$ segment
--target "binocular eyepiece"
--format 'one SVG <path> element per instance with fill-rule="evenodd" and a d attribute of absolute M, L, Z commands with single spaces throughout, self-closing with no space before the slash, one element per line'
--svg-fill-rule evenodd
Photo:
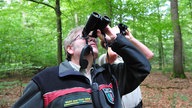
<path fill-rule="evenodd" d="M 100 29 L 101 31 L 102 32 L 105 27 L 110 23 L 110 18 L 106 16 L 103 16 L 103 17 L 99 14 L 95 12 L 93 12 L 90 16 L 84 28 L 82 33 L 83 35 L 83 37 L 87 37 L 90 32 L 93 31 L 93 32 L 92 36 L 95 37 L 97 37 L 96 32 L 97 29 Z"/>

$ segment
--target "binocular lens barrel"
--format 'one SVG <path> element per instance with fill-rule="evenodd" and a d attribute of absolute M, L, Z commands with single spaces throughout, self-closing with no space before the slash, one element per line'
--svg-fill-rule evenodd
<path fill-rule="evenodd" d="M 110 23 L 110 21 L 109 17 L 105 16 L 103 17 L 102 18 L 102 19 L 100 23 L 99 29 L 102 30 Z"/>
<path fill-rule="evenodd" d="M 90 32 L 91 31 L 95 30 L 96 27 L 98 22 L 99 22 L 100 18 L 100 15 L 98 13 L 94 12 L 90 15 L 90 16 L 83 30 L 83 37 L 87 37 L 87 36 Z"/>
<path fill-rule="evenodd" d="M 100 14 L 99 14 L 95 12 L 94 11 L 91 15 L 99 19 L 101 17 Z"/>
<path fill-rule="evenodd" d="M 110 22 L 110 18 L 106 16 L 102 17 L 101 15 L 96 12 L 93 12 L 90 16 L 84 28 L 82 33 L 83 35 L 83 37 L 87 37 L 90 32 L 90 31 L 94 31 L 98 29 L 100 29 L 102 31 Z"/>
<path fill-rule="evenodd" d="M 110 18 L 108 16 L 104 16 L 103 19 L 104 21 L 110 23 Z"/>

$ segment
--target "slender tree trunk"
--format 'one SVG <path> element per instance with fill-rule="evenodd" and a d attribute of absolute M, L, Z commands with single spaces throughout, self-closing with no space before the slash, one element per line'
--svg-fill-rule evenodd
<path fill-rule="evenodd" d="M 189 4 L 190 10 L 191 20 L 192 18 L 192 0 L 189 0 Z"/>
<path fill-rule="evenodd" d="M 108 5 L 108 10 L 107 10 L 109 14 L 108 18 L 109 17 L 111 21 L 111 22 L 114 22 L 111 20 L 115 19 L 113 17 L 113 4 L 112 0 L 106 0 L 106 2 Z M 112 26 L 114 25 L 111 25 L 112 23 L 111 24 L 110 22 L 110 26 Z"/>
<path fill-rule="evenodd" d="M 60 4 L 60 0 L 56 0 L 56 5 L 55 9 L 57 20 L 57 34 L 58 32 L 57 40 L 57 45 L 58 43 L 57 47 L 58 49 L 57 56 L 57 60 L 59 61 L 57 61 L 59 65 L 62 61 L 62 30 L 61 17 Z"/>
<path fill-rule="evenodd" d="M 163 67 L 163 46 L 161 32 L 158 37 L 158 46 L 159 58 L 158 56 L 159 60 L 159 69 L 161 70 Z"/>
<path fill-rule="evenodd" d="M 162 36 L 161 29 L 159 30 L 158 39 L 158 44 L 159 58 L 158 56 L 159 60 L 159 69 L 162 70 L 164 62 L 164 61 L 163 57 L 164 59 L 163 52 L 163 45 Z M 160 4 L 159 3 L 157 5 L 158 15 L 157 16 L 159 25 L 161 23 L 161 19 L 160 10 Z"/>
<path fill-rule="evenodd" d="M 123 15 L 124 14 L 120 13 L 119 18 L 119 22 L 122 23 L 123 23 Z M 122 0 L 120 0 L 120 6 L 119 4 L 120 8 L 119 6 L 120 9 L 118 10 L 122 10 L 122 6 L 123 6 Z"/>
<path fill-rule="evenodd" d="M 55 3 L 55 7 L 52 6 L 44 2 L 36 0 L 28 0 L 39 4 L 42 4 L 51 8 L 55 10 L 57 21 L 57 34 L 58 32 L 57 41 L 57 62 L 59 65 L 62 61 L 62 30 L 61 17 L 60 4 L 60 0 L 56 0 Z"/>
<path fill-rule="evenodd" d="M 78 16 L 76 12 L 74 15 L 75 22 L 75 26 L 78 26 Z"/>
<path fill-rule="evenodd" d="M 179 22 L 178 6 L 178 1 L 176 0 L 171 0 L 171 15 L 172 23 L 174 34 L 174 54 L 173 59 L 174 57 L 173 64 L 174 64 L 173 69 L 173 77 L 184 78 L 186 77 L 184 73 L 183 65 L 183 61 L 182 46 L 182 36 L 180 27 Z"/>

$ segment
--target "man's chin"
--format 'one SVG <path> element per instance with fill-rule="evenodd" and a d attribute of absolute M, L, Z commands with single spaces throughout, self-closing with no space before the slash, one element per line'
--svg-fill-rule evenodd
<path fill-rule="evenodd" d="M 98 58 L 98 51 L 96 54 L 94 51 L 94 59 Z"/>

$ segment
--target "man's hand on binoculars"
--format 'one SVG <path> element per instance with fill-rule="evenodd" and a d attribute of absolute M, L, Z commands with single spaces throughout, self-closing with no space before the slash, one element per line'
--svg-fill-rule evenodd
<path fill-rule="evenodd" d="M 106 33 L 105 37 L 107 42 L 110 43 L 114 41 L 116 39 L 117 35 L 115 34 L 120 33 L 120 31 L 118 27 L 116 26 L 112 28 L 108 25 L 108 27 L 107 25 L 105 29 L 104 30 L 105 35 Z M 101 39 L 99 40 L 104 41 L 104 37 L 100 30 L 97 30 L 97 36 Z"/>

